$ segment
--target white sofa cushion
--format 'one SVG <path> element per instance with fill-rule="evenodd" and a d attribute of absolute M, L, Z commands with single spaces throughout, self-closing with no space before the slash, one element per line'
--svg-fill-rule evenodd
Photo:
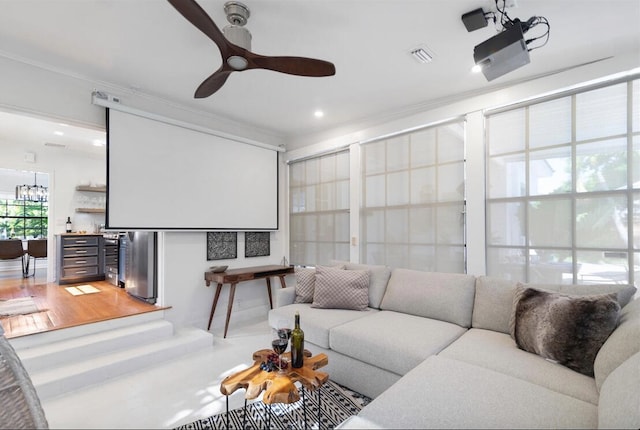
<path fill-rule="evenodd" d="M 449 273 L 427 272 L 398 268 L 393 270 L 384 296 L 381 305 L 381 309 L 445 321 L 464 327 L 470 327 L 475 293 L 475 277 L 471 275 Z"/>
<path fill-rule="evenodd" d="M 529 428 L 595 428 L 597 424 L 597 406 L 544 388 L 517 378 L 467 363 L 438 356 L 431 356 L 407 374 L 363 409 L 358 416 L 379 426 L 387 428 Z"/>
<path fill-rule="evenodd" d="M 381 311 L 364 318 L 351 321 L 335 327 L 331 330 L 329 342 L 332 350 L 386 370 L 402 375 L 406 373 L 429 356 L 437 353 L 463 334 L 466 330 L 460 326 L 442 321 L 389 311 Z"/>
<path fill-rule="evenodd" d="M 472 328 L 441 352 L 440 356 L 462 361 L 506 374 L 572 397 L 597 405 L 598 401 L 598 392 L 593 378 L 574 371 L 564 366 L 549 361 L 537 355 L 519 349 L 510 335 L 494 331 Z"/>
<path fill-rule="evenodd" d="M 300 324 L 305 336 L 305 342 L 309 342 L 324 348 L 329 348 L 329 333 L 332 328 L 350 321 L 368 316 L 379 311 L 375 309 L 370 308 L 364 311 L 358 311 L 342 309 L 332 309 L 312 308 L 310 304 L 299 304 L 291 304 L 270 310 L 268 316 L 270 327 L 276 327 L 279 319 L 289 319 L 293 322 L 296 310 L 300 312 Z"/>
<path fill-rule="evenodd" d="M 594 364 L 595 381 L 599 390 L 603 383 L 610 373 L 626 360 L 634 354 L 640 351 L 640 297 L 624 307 L 621 311 L 618 326 L 603 345 L 596 357 Z"/>
<path fill-rule="evenodd" d="M 602 385 L 600 393 L 600 400 L 598 408 L 598 428 L 635 429 L 640 428 L 640 353 L 637 353 L 617 367 L 607 378 Z"/>

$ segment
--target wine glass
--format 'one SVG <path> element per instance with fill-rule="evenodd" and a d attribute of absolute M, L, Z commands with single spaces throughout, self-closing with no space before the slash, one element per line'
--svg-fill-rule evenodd
<path fill-rule="evenodd" d="M 276 328 L 279 336 L 284 339 L 287 339 L 287 341 L 290 339 L 293 326 L 292 321 L 287 319 L 279 319 L 277 322 Z"/>
<path fill-rule="evenodd" d="M 273 350 L 278 354 L 279 368 L 279 373 L 284 373 L 284 370 L 282 366 L 282 355 L 285 351 L 287 347 L 288 343 L 288 337 L 281 337 L 280 330 L 273 330 L 272 346 Z"/>
<path fill-rule="evenodd" d="M 289 340 L 291 335 L 293 325 L 291 320 L 286 319 L 278 319 L 276 328 L 280 337 Z"/>

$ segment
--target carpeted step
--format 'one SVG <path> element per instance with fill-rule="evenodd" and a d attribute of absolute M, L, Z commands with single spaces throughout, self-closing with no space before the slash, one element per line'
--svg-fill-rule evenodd
<path fill-rule="evenodd" d="M 121 348 L 111 352 L 98 354 L 79 360 L 71 360 L 60 365 L 37 371 L 29 372 L 33 383 L 41 400 L 50 398 L 92 385 L 97 384 L 109 379 L 152 366 L 211 345 L 213 341 L 212 335 L 204 330 L 193 328 L 178 330 L 172 337 L 141 345 Z"/>

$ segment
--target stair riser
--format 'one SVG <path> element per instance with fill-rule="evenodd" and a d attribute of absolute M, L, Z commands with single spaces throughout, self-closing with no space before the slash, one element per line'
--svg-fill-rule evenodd
<path fill-rule="evenodd" d="M 94 334 L 153 321 L 164 320 L 164 310 L 160 310 L 131 316 L 119 318 L 73 327 L 45 332 L 9 339 L 10 343 L 16 351 L 50 344 L 92 334 Z"/>
<path fill-rule="evenodd" d="M 117 336 L 86 336 L 66 342 L 60 342 L 60 348 L 43 348 L 21 351 L 17 351 L 25 368 L 31 373 L 61 365 L 82 361 L 92 357 L 107 354 L 114 351 L 135 347 L 170 338 L 173 334 L 173 326 L 165 320 L 151 323 L 139 325 L 139 329 L 131 328 L 116 330 Z"/>
<path fill-rule="evenodd" d="M 156 344 L 150 344 L 146 347 L 132 348 L 130 354 L 125 350 L 113 353 L 109 356 L 104 356 L 96 360 L 95 366 L 90 366 L 91 360 L 86 361 L 84 365 L 80 365 L 76 368 L 67 366 L 60 368 L 60 372 L 47 371 L 47 376 L 42 375 L 37 372 L 31 373 L 31 378 L 41 400 L 59 396 L 86 387 L 102 383 L 106 380 L 118 377 L 128 373 L 147 369 L 152 366 L 184 355 L 189 353 L 212 345 L 212 336 L 208 333 L 202 331 L 202 334 L 182 336 L 175 336 L 171 339 L 161 341 Z"/>

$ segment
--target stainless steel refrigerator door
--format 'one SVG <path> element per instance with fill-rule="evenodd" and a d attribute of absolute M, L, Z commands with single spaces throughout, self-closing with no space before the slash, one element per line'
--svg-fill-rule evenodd
<path fill-rule="evenodd" d="M 127 233 L 127 259 L 125 269 L 125 290 L 131 295 L 151 303 L 155 303 L 157 295 L 156 280 L 156 232 L 143 232 L 137 231 Z"/>

